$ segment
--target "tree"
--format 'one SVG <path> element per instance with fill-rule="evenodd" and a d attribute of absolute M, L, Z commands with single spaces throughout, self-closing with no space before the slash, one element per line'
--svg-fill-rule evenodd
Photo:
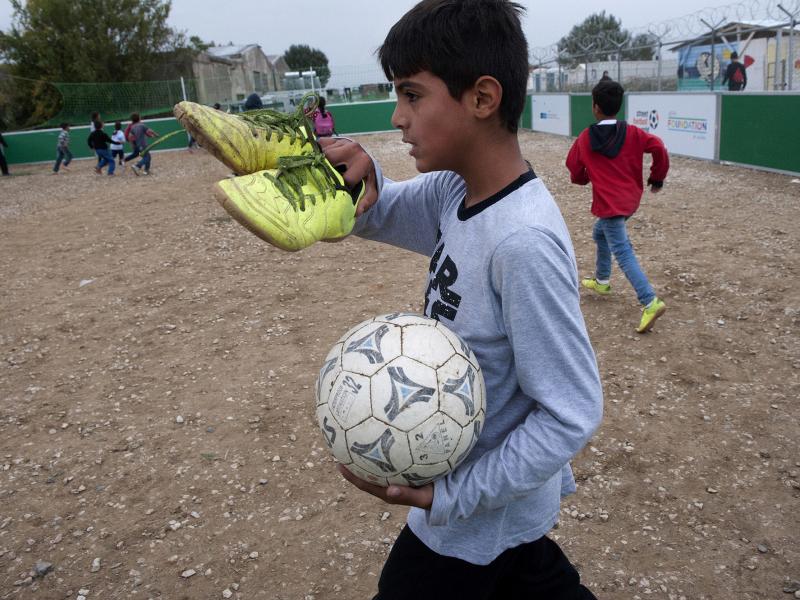
<path fill-rule="evenodd" d="M 0 32 L 0 57 L 10 65 L 11 75 L 41 81 L 74 82 L 106 82 L 146 80 L 164 57 L 170 57 L 177 50 L 187 47 L 185 35 L 170 28 L 167 23 L 171 7 L 171 0 L 116 0 L 112 9 L 108 3 L 97 0 L 10 0 L 13 11 L 11 29 L 7 32 Z M 57 100 L 50 86 L 44 86 L 37 94 L 26 99 L 29 121 L 35 121 L 32 116 L 46 113 Z"/>
<path fill-rule="evenodd" d="M 328 66 L 328 59 L 324 53 L 320 50 L 309 46 L 300 44 L 302 45 L 291 45 L 284 55 L 284 59 L 289 67 L 295 70 L 301 71 L 306 70 L 311 66 L 316 72 L 323 87 L 325 86 L 330 78 L 330 70 Z"/>
<path fill-rule="evenodd" d="M 580 63 L 610 60 L 616 57 L 617 53 L 621 53 L 622 58 L 628 60 L 650 60 L 653 56 L 653 37 L 646 34 L 641 34 L 634 37 L 626 30 L 622 28 L 621 20 L 610 14 L 606 14 L 604 10 L 588 17 L 581 23 L 572 27 L 569 33 L 557 42 L 558 50 L 566 55 L 562 62 L 574 65 Z M 592 47 L 586 50 L 588 46 Z"/>

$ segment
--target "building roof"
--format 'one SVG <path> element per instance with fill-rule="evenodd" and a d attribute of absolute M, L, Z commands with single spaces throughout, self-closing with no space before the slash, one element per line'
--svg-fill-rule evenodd
<path fill-rule="evenodd" d="M 729 22 L 717 28 L 714 38 L 715 43 L 723 43 L 722 36 L 731 41 L 730 36 L 735 35 L 739 30 L 746 39 L 753 32 L 753 39 L 776 37 L 776 30 L 780 29 L 785 33 L 791 32 L 791 27 L 782 22 L 765 20 L 759 20 L 757 21 L 735 21 Z M 711 44 L 711 30 L 693 39 L 681 42 L 670 47 L 670 50 L 674 52 L 686 46 L 705 45 Z M 800 30 L 800 26 L 795 28 L 796 31 Z"/>
<path fill-rule="evenodd" d="M 249 50 L 259 48 L 259 44 L 246 44 L 242 45 L 238 45 L 216 46 L 208 48 L 207 51 L 211 55 L 219 57 L 228 58 L 240 55 Z"/>

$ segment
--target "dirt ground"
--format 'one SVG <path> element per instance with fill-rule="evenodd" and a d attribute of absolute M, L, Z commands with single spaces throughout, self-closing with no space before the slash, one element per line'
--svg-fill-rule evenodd
<path fill-rule="evenodd" d="M 338 475 L 315 423 L 312 385 L 331 344 L 353 324 L 382 312 L 421 308 L 428 259 L 355 238 L 289 255 L 266 245 L 230 219 L 211 197 L 211 185 L 227 171 L 204 151 L 156 154 L 152 177 L 96 177 L 88 161 L 76 162 L 70 173 L 51 177 L 48 165 L 16 166 L 0 187 L 0 598 L 166 598 L 368 599 L 374 593 L 381 566 L 407 512 L 357 492 Z M 556 536 L 599 598 L 789 599 L 800 576 L 800 404 L 800 286 L 800 184 L 791 177 L 675 157 L 664 192 L 647 198 L 629 228 L 643 266 L 669 308 L 650 335 L 635 335 L 639 312 L 633 290 L 616 270 L 612 297 L 582 296 L 582 306 L 600 366 L 606 400 L 603 426 L 574 463 L 580 491 L 565 500 Z M 555 195 L 570 227 L 582 275 L 593 271 L 589 189 L 570 185 L 563 163 L 570 140 L 541 134 L 523 133 L 524 153 Z M 396 133 L 360 137 L 394 179 L 411 177 L 415 169 Z"/>

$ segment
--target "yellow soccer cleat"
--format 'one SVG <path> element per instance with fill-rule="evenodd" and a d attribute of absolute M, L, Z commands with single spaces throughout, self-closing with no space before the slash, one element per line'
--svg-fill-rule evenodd
<path fill-rule="evenodd" d="M 229 214 L 258 237 L 283 250 L 294 251 L 303 249 L 318 241 L 340 239 L 349 234 L 355 222 L 355 209 L 367 189 L 362 181 L 354 190 L 348 189 L 340 173 L 334 169 L 320 151 L 310 155 L 279 158 L 279 168 L 223 180 L 215 185 L 215 196 Z"/>
<path fill-rule="evenodd" d="M 595 278 L 589 277 L 581 280 L 581 285 L 586 288 L 590 289 L 601 295 L 606 295 L 611 293 L 611 288 L 610 284 L 602 284 L 598 282 Z"/>
<path fill-rule="evenodd" d="M 653 326 L 655 322 L 666 310 L 666 304 L 656 296 L 648 305 L 642 309 L 642 314 L 639 325 L 636 330 L 639 333 L 644 333 L 650 330 Z"/>
<path fill-rule="evenodd" d="M 278 157 L 311 154 L 317 149 L 312 126 L 304 112 L 308 98 L 312 98 L 311 109 L 315 106 L 316 96 L 308 95 L 302 99 L 296 111 L 288 114 L 269 109 L 263 109 L 236 114 L 229 114 L 219 110 L 188 101 L 179 102 L 172 111 L 177 119 L 199 144 L 239 176 L 278 167 Z"/>

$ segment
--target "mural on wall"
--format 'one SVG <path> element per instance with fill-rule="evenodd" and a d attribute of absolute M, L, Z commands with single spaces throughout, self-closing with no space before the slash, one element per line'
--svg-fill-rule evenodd
<path fill-rule="evenodd" d="M 714 81 L 714 89 L 720 89 L 725 70 L 731 61 L 730 54 L 737 49 L 735 45 L 730 47 L 721 43 L 714 46 L 714 60 L 711 59 L 712 45 L 687 46 L 678 50 L 679 59 L 678 64 L 678 90 L 688 90 L 711 89 L 711 82 Z M 755 61 L 753 56 L 746 54 L 739 58 L 747 70 Z"/>

